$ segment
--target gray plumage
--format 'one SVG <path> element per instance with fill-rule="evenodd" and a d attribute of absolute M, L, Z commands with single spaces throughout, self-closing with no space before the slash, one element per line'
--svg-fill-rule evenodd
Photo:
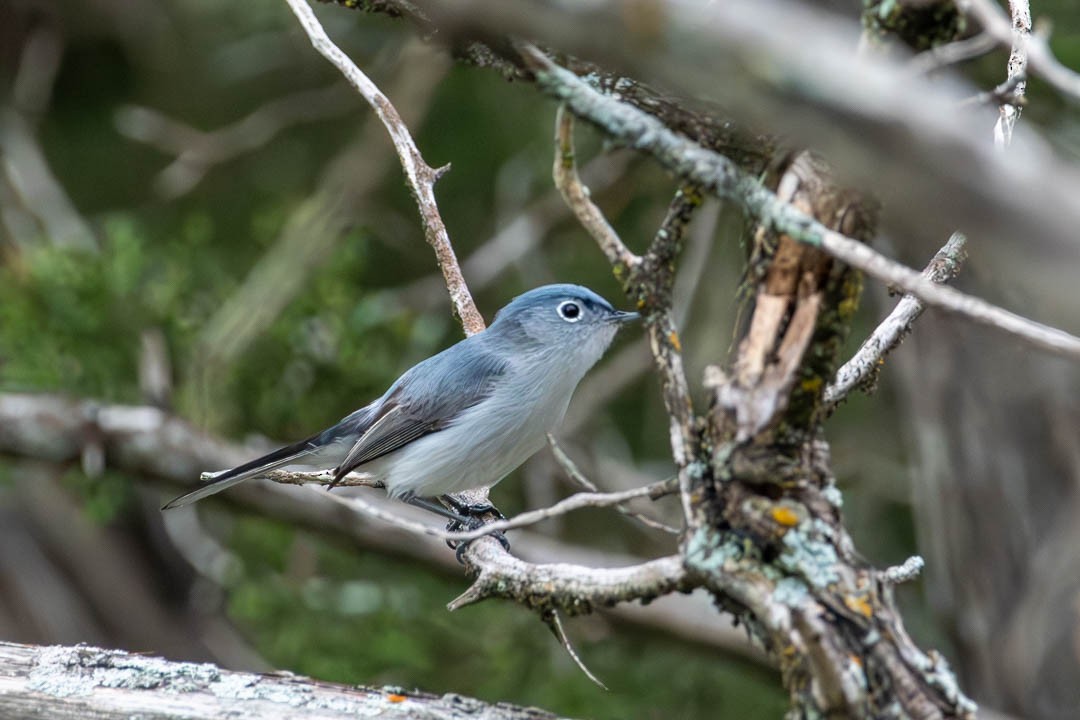
<path fill-rule="evenodd" d="M 617 311 L 603 298 L 582 286 L 562 284 L 541 287 L 523 294 L 499 311 L 490 327 L 421 362 L 404 373 L 380 398 L 351 414 L 327 430 L 212 477 L 207 484 L 166 504 L 165 508 L 182 506 L 274 469 L 335 469 L 334 484 L 350 472 L 361 472 L 382 483 L 393 498 L 432 497 L 497 483 L 542 447 L 546 436 L 560 424 L 576 385 L 607 349 L 621 324 L 637 318 L 637 314 Z"/>

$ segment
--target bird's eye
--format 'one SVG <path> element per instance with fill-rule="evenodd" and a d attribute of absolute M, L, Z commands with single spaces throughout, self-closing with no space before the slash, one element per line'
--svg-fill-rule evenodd
<path fill-rule="evenodd" d="M 558 305 L 557 310 L 560 317 L 568 322 L 574 323 L 581 319 L 581 307 L 577 302 L 571 301 L 564 301 Z"/>

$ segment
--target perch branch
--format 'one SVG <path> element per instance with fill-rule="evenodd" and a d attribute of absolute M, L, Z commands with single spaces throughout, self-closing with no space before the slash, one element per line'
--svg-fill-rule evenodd
<path fill-rule="evenodd" d="M 112 405 L 52 395 L 0 393 L 0 454 L 66 464 L 78 462 L 88 441 L 109 448 L 105 458 L 107 468 L 140 477 L 162 478 L 189 487 L 202 467 L 230 467 L 272 448 L 266 445 L 246 446 L 225 443 L 195 429 L 190 424 L 156 407 Z M 333 501 L 333 492 L 306 492 L 281 484 L 256 480 L 233 489 L 225 499 L 290 525 L 339 537 L 362 548 L 420 561 L 429 567 L 460 575 L 460 567 L 441 540 L 367 522 L 354 506 Z M 753 651 L 743 634 L 717 618 L 704 598 L 676 596 L 664 597 L 647 607 L 624 605 L 611 609 L 611 614 L 633 624 L 673 634 L 688 641 L 708 644 L 762 662 L 761 653 Z M 636 564 L 642 559 L 629 555 L 602 552 L 522 531 L 518 545 L 525 569 L 533 563 L 567 562 L 585 568 Z M 419 518 L 423 512 L 379 496 L 371 500 Z M 467 555 L 490 544 L 492 556 L 505 552 L 494 540 L 471 543 Z"/>
<path fill-rule="evenodd" d="M 529 564 L 496 550 L 498 544 L 484 544 L 474 555 L 481 563 L 478 568 L 479 573 L 473 585 L 447 606 L 451 611 L 490 598 L 506 598 L 536 609 L 561 609 L 571 615 L 588 613 L 599 607 L 609 607 L 617 603 L 635 600 L 647 600 L 678 590 L 687 591 L 693 587 L 680 556 L 669 556 L 626 568 L 587 568 L 563 564 Z"/>
<path fill-rule="evenodd" d="M 587 507 L 599 508 L 622 505 L 632 500 L 643 498 L 656 499 L 671 494 L 676 488 L 674 480 L 670 479 L 645 486 L 617 492 L 583 492 L 568 497 L 551 506 L 522 513 L 511 518 L 488 523 L 474 530 L 451 532 L 407 519 L 396 513 L 390 512 L 360 497 L 329 493 L 334 501 L 352 507 L 363 514 L 413 533 L 427 535 L 445 540 L 462 541 L 473 540 L 495 532 L 525 527 Z M 265 476 L 275 482 L 293 485 L 328 485 L 332 479 L 332 472 L 326 471 L 309 472 L 273 471 Z M 359 487 L 382 487 L 379 483 L 371 480 L 358 473 L 352 473 L 337 485 Z"/>

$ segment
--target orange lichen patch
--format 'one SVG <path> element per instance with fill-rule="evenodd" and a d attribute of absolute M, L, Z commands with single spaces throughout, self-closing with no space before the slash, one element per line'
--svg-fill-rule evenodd
<path fill-rule="evenodd" d="M 387 696 L 387 700 L 392 703 L 399 703 L 403 702 L 407 700 L 407 696 L 398 694 L 390 694 Z"/>
<path fill-rule="evenodd" d="M 873 610 L 869 602 L 864 597 L 848 596 L 844 596 L 844 604 L 851 610 L 860 614 L 868 618 L 873 615 Z"/>
<path fill-rule="evenodd" d="M 793 527 L 799 523 L 799 517 L 796 512 L 789 508 L 781 506 L 773 507 L 770 513 L 773 520 L 784 527 Z"/>
<path fill-rule="evenodd" d="M 681 342 L 678 335 L 675 331 L 671 331 L 668 335 L 668 339 L 670 344 L 677 352 L 681 352 Z"/>
<path fill-rule="evenodd" d="M 857 655 L 849 654 L 849 659 L 852 663 L 860 667 L 864 665 L 861 657 Z"/>

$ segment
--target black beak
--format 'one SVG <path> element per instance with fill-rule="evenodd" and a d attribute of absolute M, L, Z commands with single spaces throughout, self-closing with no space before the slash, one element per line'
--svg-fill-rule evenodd
<path fill-rule="evenodd" d="M 641 316 L 636 312 L 614 311 L 610 317 L 610 321 L 619 324 L 624 324 L 639 320 Z"/>

